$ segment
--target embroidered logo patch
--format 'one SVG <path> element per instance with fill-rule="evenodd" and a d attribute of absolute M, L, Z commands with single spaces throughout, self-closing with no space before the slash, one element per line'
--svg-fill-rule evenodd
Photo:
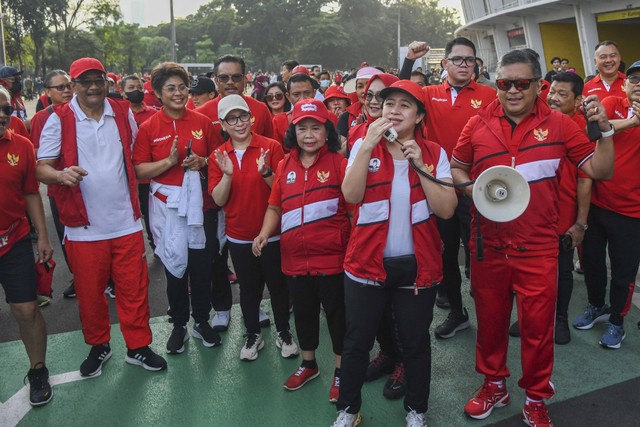
<path fill-rule="evenodd" d="M 202 139 L 203 137 L 203 133 L 202 129 L 198 130 L 192 130 L 191 133 L 194 138 L 198 140 Z"/>
<path fill-rule="evenodd" d="M 317 107 L 316 105 L 311 103 L 306 103 L 308 104 L 303 104 L 301 107 L 301 111 L 304 112 L 317 112 Z"/>
<path fill-rule="evenodd" d="M 475 109 L 480 109 L 482 106 L 482 100 L 471 99 L 471 106 Z"/>
<path fill-rule="evenodd" d="M 372 158 L 371 160 L 370 158 L 369 166 L 368 168 L 369 172 L 378 172 L 380 168 L 380 163 L 381 163 L 380 159 L 376 158 Z"/>
<path fill-rule="evenodd" d="M 8 162 L 10 166 L 17 166 L 19 162 L 19 157 L 20 156 L 9 153 L 7 155 Z"/>
<path fill-rule="evenodd" d="M 292 171 L 287 174 L 286 183 L 287 184 L 292 184 L 296 182 L 296 173 L 293 171 Z"/>
<path fill-rule="evenodd" d="M 320 183 L 325 183 L 329 180 L 330 174 L 330 172 L 328 171 L 318 171 L 317 174 L 317 178 Z"/>
<path fill-rule="evenodd" d="M 548 133 L 548 129 L 542 130 L 544 129 L 538 128 L 540 129 L 534 129 L 534 136 L 536 140 L 541 142 L 547 139 Z"/>

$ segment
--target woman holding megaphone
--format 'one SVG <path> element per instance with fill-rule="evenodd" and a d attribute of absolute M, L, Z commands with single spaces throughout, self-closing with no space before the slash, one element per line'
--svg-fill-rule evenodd
<path fill-rule="evenodd" d="M 425 113 L 422 88 L 412 81 L 397 81 L 379 92 L 382 99 L 382 117 L 370 124 L 365 137 L 356 141 L 351 152 L 342 188 L 346 202 L 356 204 L 353 228 L 345 259 L 345 299 L 347 328 L 342 359 L 342 376 L 337 419 L 333 426 L 352 426 L 360 419 L 361 389 L 378 325 L 387 304 L 393 304 L 399 338 L 402 346 L 407 382 L 407 390 L 404 403 L 408 425 L 426 426 L 431 366 L 429 329 L 432 319 L 437 286 L 442 279 L 441 243 L 435 217 L 451 218 L 458 202 L 453 188 L 439 185 L 418 174 L 409 163 L 427 173 L 450 183 L 451 177 L 447 156 L 440 146 L 425 139 L 420 126 Z"/>

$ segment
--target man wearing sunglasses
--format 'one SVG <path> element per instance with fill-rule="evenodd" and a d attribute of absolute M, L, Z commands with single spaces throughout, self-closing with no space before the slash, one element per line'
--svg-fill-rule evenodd
<path fill-rule="evenodd" d="M 448 42 L 445 47 L 444 69 L 448 72 L 444 84 L 425 87 L 426 127 L 428 138 L 440 144 L 446 151 L 449 159 L 461 133 L 468 120 L 496 98 L 496 90 L 490 87 L 476 83 L 474 71 L 476 64 L 476 49 L 474 43 L 462 36 Z M 458 258 L 461 239 L 465 249 L 465 273 L 469 278 L 469 251 L 468 247 L 470 218 L 470 199 L 459 194 L 456 215 L 447 220 L 438 219 L 439 230 L 444 244 L 443 259 L 443 283 L 435 304 L 442 308 L 451 308 L 448 317 L 435 328 L 435 336 L 442 339 L 452 338 L 457 332 L 469 328 L 469 316 L 466 309 L 463 305 L 461 289 L 462 280 Z M 413 42 L 409 46 L 406 62 L 414 61 L 427 53 L 429 47 L 423 42 Z"/>
<path fill-rule="evenodd" d="M 588 222 L 589 227 L 586 232 L 583 245 L 582 257 L 588 296 L 588 303 L 583 314 L 574 320 L 573 325 L 576 329 L 591 329 L 595 322 L 609 320 L 608 326 L 599 342 L 604 348 L 619 349 L 625 337 L 623 325 L 624 318 L 629 311 L 640 260 L 640 248 L 637 243 L 640 238 L 640 178 L 637 160 L 640 156 L 640 61 L 636 61 L 627 70 L 624 83 L 625 97 L 608 96 L 602 102 L 608 117 L 615 128 L 614 140 L 616 151 L 614 167 L 615 173 L 611 180 L 594 183 Z M 609 293 L 610 308 L 605 304 L 607 281 L 606 249 L 611 261 L 611 283 Z"/>
<path fill-rule="evenodd" d="M 49 372 L 45 365 L 47 338 L 45 323 L 37 304 L 36 289 L 36 274 L 32 244 L 29 236 L 30 227 L 26 217 L 28 213 L 38 232 L 38 263 L 46 262 L 51 258 L 52 250 L 45 225 L 45 219 L 43 206 L 35 176 L 35 156 L 32 144 L 27 138 L 14 134 L 7 129 L 14 109 L 10 105 L 11 95 L 3 86 L 0 90 L 0 174 L 2 181 L 0 188 L 0 262 L 0 281 L 13 314 L 20 327 L 20 334 L 31 365 L 27 375 L 30 385 L 30 403 L 34 406 L 40 406 L 49 402 L 53 395 L 49 380 Z"/>
<path fill-rule="evenodd" d="M 231 55 L 225 55 L 215 60 L 213 73 L 215 82 L 218 88 L 219 96 L 207 102 L 203 105 L 197 108 L 196 111 L 205 115 L 211 119 L 214 126 L 214 135 L 216 146 L 223 144 L 224 140 L 221 133 L 222 129 L 218 116 L 218 105 L 221 99 L 232 94 L 242 95 L 251 110 L 252 132 L 271 138 L 273 137 L 273 132 L 271 114 L 265 104 L 249 96 L 244 96 L 246 67 L 244 60 L 239 57 Z"/>
<path fill-rule="evenodd" d="M 102 64 L 95 58 L 82 58 L 72 62 L 69 73 L 75 95 L 71 101 L 56 108 L 46 121 L 41 134 L 36 175 L 40 181 L 50 186 L 58 208 L 60 221 L 65 225 L 65 246 L 72 271 L 85 341 L 92 348 L 80 368 L 81 375 L 92 378 L 100 375 L 103 363 L 111 357 L 109 307 L 104 293 L 109 279 L 113 279 L 119 291 L 116 301 L 123 336 L 128 350 L 124 361 L 151 371 L 166 369 L 166 361 L 149 348 L 153 337 L 149 326 L 148 275 L 135 172 L 131 158 L 131 149 L 137 133 L 137 127 L 127 103 L 106 97 L 107 91 L 106 73 Z"/>
<path fill-rule="evenodd" d="M 542 75 L 538 57 L 526 50 L 514 50 L 501 57 L 497 75 L 498 99 L 483 109 L 467 123 L 453 152 L 451 163 L 454 182 L 461 183 L 476 178 L 489 167 L 500 165 L 514 167 L 529 181 L 530 195 L 528 206 L 522 215 L 510 222 L 496 222 L 481 216 L 472 209 L 471 272 L 477 320 L 476 371 L 484 375 L 483 384 L 465 406 L 464 411 L 470 418 L 481 419 L 488 417 L 493 409 L 510 403 L 505 380 L 510 374 L 507 367 L 508 333 L 514 293 L 516 300 L 521 337 L 521 361 L 523 375 L 517 384 L 527 392 L 522 419 L 529 426 L 553 426 L 543 400 L 551 398 L 555 391 L 551 379 L 554 357 L 554 324 L 556 307 L 558 263 L 558 176 L 565 161 L 570 161 L 593 179 L 607 179 L 612 176 L 614 156 L 613 129 L 598 98 L 592 95 L 586 98 L 587 121 L 596 123 L 603 136 L 594 144 L 569 116 L 550 109 L 539 96 Z M 480 228 L 484 243 L 483 259 L 477 260 L 476 228 Z M 466 186 L 465 193 L 471 198 L 473 186 Z"/>
<path fill-rule="evenodd" d="M 613 41 L 609 40 L 605 40 L 596 45 L 595 49 L 594 58 L 595 66 L 598 72 L 594 78 L 585 83 L 583 91 L 583 96 L 596 95 L 601 100 L 608 96 L 615 96 L 625 98 L 626 94 L 624 89 L 625 79 L 625 74 L 619 71 L 621 56 L 617 44 Z"/>

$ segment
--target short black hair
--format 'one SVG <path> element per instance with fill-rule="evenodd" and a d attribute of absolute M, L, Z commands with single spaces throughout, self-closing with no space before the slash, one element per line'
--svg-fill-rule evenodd
<path fill-rule="evenodd" d="M 559 61 L 560 63 L 561 59 L 561 58 L 556 56 L 554 57 L 550 60 L 551 65 L 552 64 L 554 63 L 552 62 Z"/>
<path fill-rule="evenodd" d="M 123 77 L 120 83 L 120 87 L 124 92 L 124 87 L 125 87 L 128 80 L 135 80 L 142 81 L 142 79 L 138 76 L 134 74 L 133 74 Z"/>
<path fill-rule="evenodd" d="M 462 45 L 470 47 L 473 51 L 473 55 L 476 56 L 476 48 L 474 43 L 470 40 L 464 37 L 457 37 L 447 43 L 445 47 L 445 58 L 449 57 L 452 50 L 455 45 Z"/>
<path fill-rule="evenodd" d="M 282 63 L 282 66 L 286 67 L 289 71 L 292 71 L 296 66 L 300 65 L 298 61 L 294 60 L 287 60 Z"/>
<path fill-rule="evenodd" d="M 162 62 L 154 67 L 151 73 L 151 83 L 154 91 L 159 94 L 162 92 L 162 88 L 167 80 L 172 77 L 175 76 L 181 79 L 188 88 L 190 84 L 190 80 L 187 71 L 180 65 L 174 62 Z"/>
<path fill-rule="evenodd" d="M 505 54 L 500 60 L 498 66 L 498 72 L 503 67 L 509 65 L 520 63 L 528 64 L 530 67 L 535 78 L 540 78 L 542 73 L 538 54 L 530 49 L 524 49 L 520 50 L 516 49 Z"/>
<path fill-rule="evenodd" d="M 245 62 L 241 57 L 233 55 L 223 55 L 217 59 L 214 63 L 213 74 L 217 76 L 218 72 L 218 68 L 221 63 L 227 63 L 227 62 L 240 64 L 242 72 L 242 74 L 246 74 L 246 66 Z"/>
<path fill-rule="evenodd" d="M 594 51 L 596 51 L 599 47 L 604 46 L 608 46 L 610 45 L 615 47 L 619 50 L 617 43 L 611 40 L 604 40 L 596 45 Z"/>
<path fill-rule="evenodd" d="M 584 88 L 584 83 L 582 79 L 577 74 L 566 72 L 561 72 L 553 75 L 552 81 L 565 82 L 572 83 L 572 91 L 576 97 L 581 96 Z"/>
<path fill-rule="evenodd" d="M 320 72 L 319 77 L 324 76 L 322 75 L 327 75 L 329 78 L 329 80 L 333 79 L 331 77 L 331 73 L 328 71 L 321 71 L 321 74 Z"/>
<path fill-rule="evenodd" d="M 327 138 L 326 143 L 330 152 L 337 152 L 341 149 L 342 145 L 338 134 L 332 121 L 328 120 L 324 123 L 327 133 Z M 296 134 L 295 126 L 292 122 L 286 131 L 283 143 L 286 148 L 292 149 L 298 146 Z"/>
<path fill-rule="evenodd" d="M 568 64 L 569 63 L 569 59 L 565 58 L 561 58 L 561 62 L 565 62 L 565 60 Z"/>
<path fill-rule="evenodd" d="M 418 76 L 424 79 L 425 85 L 428 83 L 427 80 L 426 75 L 419 71 L 415 70 L 411 72 L 411 77 L 416 76 Z"/>
<path fill-rule="evenodd" d="M 306 74 L 298 73 L 300 74 L 295 74 L 290 76 L 289 80 L 287 82 L 287 92 L 289 92 L 291 87 L 291 84 L 294 83 L 305 82 L 309 82 L 313 89 L 316 89 L 317 81 L 310 76 Z"/>

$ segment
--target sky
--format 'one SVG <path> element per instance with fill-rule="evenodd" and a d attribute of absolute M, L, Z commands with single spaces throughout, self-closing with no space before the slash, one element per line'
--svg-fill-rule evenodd
<path fill-rule="evenodd" d="M 142 26 L 156 25 L 162 22 L 170 22 L 170 0 L 120 0 L 120 3 L 125 22 L 132 23 L 138 23 Z M 211 0 L 174 0 L 174 13 L 175 17 L 185 17 L 196 12 L 199 7 L 209 2 Z M 448 7 L 458 9 L 461 21 L 463 18 L 459 0 L 440 0 L 439 5 L 443 7 Z"/>

